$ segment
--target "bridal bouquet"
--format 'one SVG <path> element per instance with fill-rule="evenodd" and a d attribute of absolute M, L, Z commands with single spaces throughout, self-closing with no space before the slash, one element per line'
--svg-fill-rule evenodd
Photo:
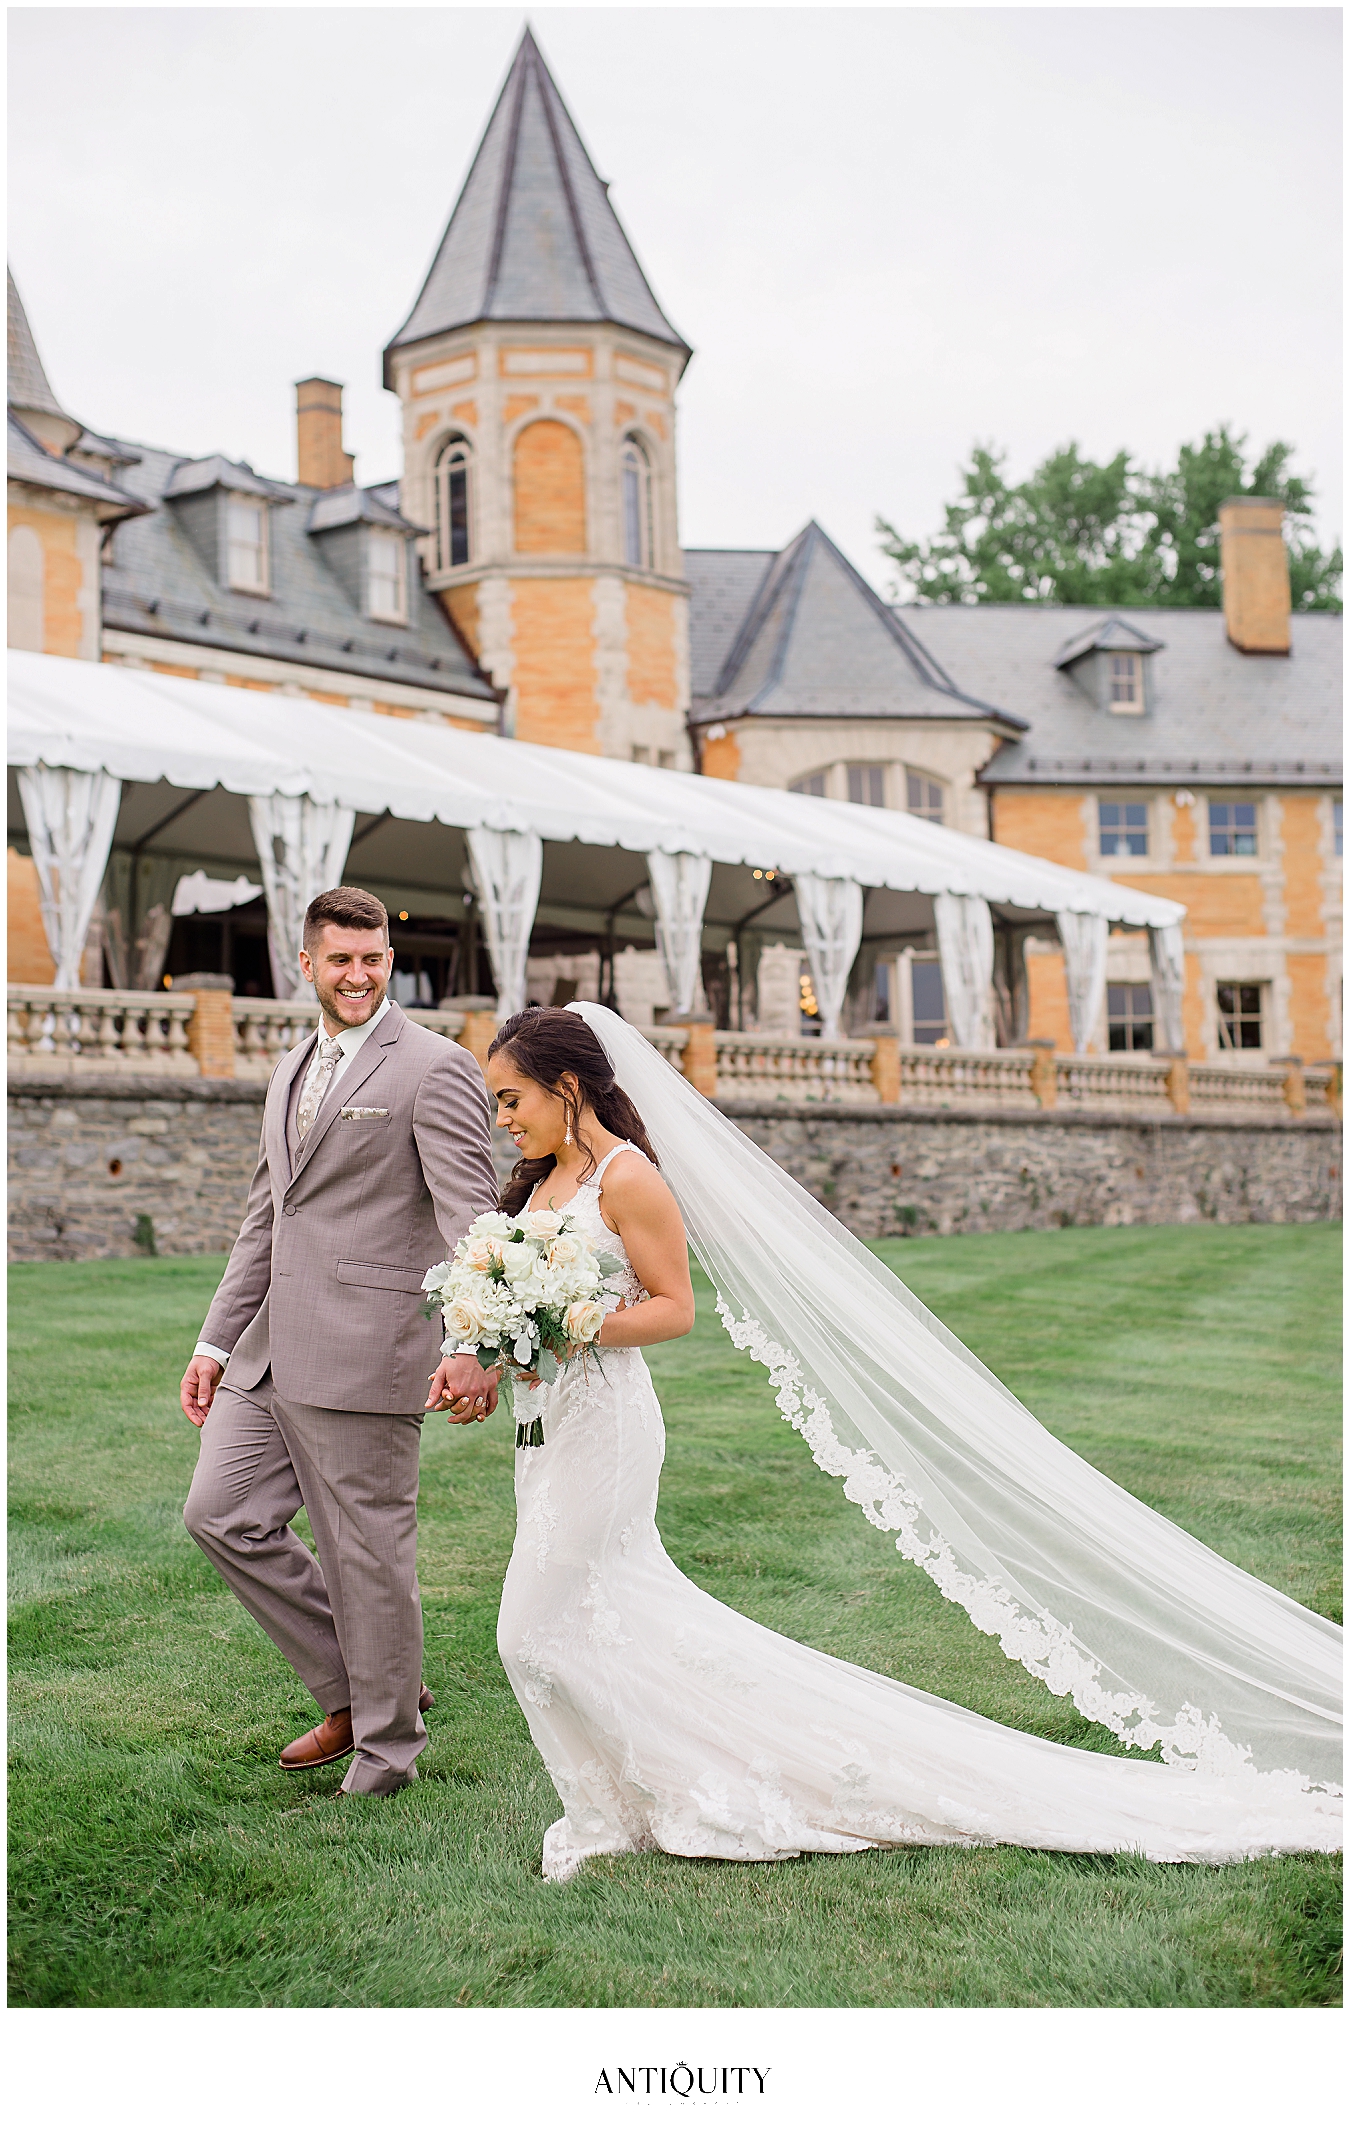
<path fill-rule="evenodd" d="M 603 1292 L 603 1281 L 622 1266 L 612 1255 L 597 1251 L 572 1217 L 547 1209 L 514 1216 L 492 1211 L 477 1218 L 449 1261 L 427 1270 L 422 1287 L 429 1293 L 428 1314 L 443 1313 L 447 1349 L 473 1346 L 483 1368 L 500 1367 L 514 1408 L 517 1446 L 542 1446 L 542 1389 L 512 1376 L 519 1372 L 532 1373 L 545 1388 L 557 1380 L 570 1357 L 594 1355 L 596 1337 L 618 1294 Z"/>

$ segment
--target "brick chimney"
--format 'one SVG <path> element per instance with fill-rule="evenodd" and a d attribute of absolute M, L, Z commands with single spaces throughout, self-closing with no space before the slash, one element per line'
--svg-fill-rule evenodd
<path fill-rule="evenodd" d="M 1219 513 L 1224 610 L 1229 641 L 1244 653 L 1289 653 L 1291 592 L 1283 529 L 1283 506 L 1278 500 L 1239 495 L 1222 502 Z"/>
<path fill-rule="evenodd" d="M 298 482 L 324 491 L 352 484 L 355 460 L 342 447 L 342 384 L 315 377 L 297 382 L 297 450 Z"/>

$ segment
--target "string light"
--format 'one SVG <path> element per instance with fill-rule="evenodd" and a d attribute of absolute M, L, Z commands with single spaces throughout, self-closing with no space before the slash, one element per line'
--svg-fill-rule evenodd
<path fill-rule="evenodd" d="M 409 914 L 406 910 L 403 910 L 398 913 L 400 921 L 408 922 Z"/>

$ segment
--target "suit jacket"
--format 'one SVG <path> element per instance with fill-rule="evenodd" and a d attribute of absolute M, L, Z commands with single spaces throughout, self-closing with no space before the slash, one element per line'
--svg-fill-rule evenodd
<path fill-rule="evenodd" d="M 445 1259 L 475 1216 L 499 1205 L 500 1190 L 491 1150 L 491 1109 L 480 1070 L 467 1050 L 410 1022 L 399 1006 L 394 1005 L 326 1093 L 310 1133 L 292 1164 L 285 1125 L 292 1084 L 313 1046 L 309 1039 L 281 1059 L 268 1086 L 259 1156 L 242 1226 L 201 1334 L 231 1353 L 223 1385 L 247 1391 L 259 1384 L 270 1366 L 280 1395 L 311 1405 L 364 1413 L 420 1413 L 441 1351 L 441 1323 L 424 1317 L 422 1280 L 427 1268 Z"/>

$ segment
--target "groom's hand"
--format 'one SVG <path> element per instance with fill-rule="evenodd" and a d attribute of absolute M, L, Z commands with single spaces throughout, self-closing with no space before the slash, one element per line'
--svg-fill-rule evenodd
<path fill-rule="evenodd" d="M 475 1357 L 467 1354 L 443 1357 L 432 1376 L 426 1410 L 431 1411 L 448 1411 L 454 1422 L 463 1423 L 482 1420 L 496 1408 L 499 1373 L 496 1368 L 485 1370 Z"/>
<path fill-rule="evenodd" d="M 200 1428 L 204 1423 L 224 1369 L 217 1359 L 204 1355 L 196 1355 L 190 1362 L 180 1385 L 180 1399 L 182 1408 L 193 1424 Z"/>

